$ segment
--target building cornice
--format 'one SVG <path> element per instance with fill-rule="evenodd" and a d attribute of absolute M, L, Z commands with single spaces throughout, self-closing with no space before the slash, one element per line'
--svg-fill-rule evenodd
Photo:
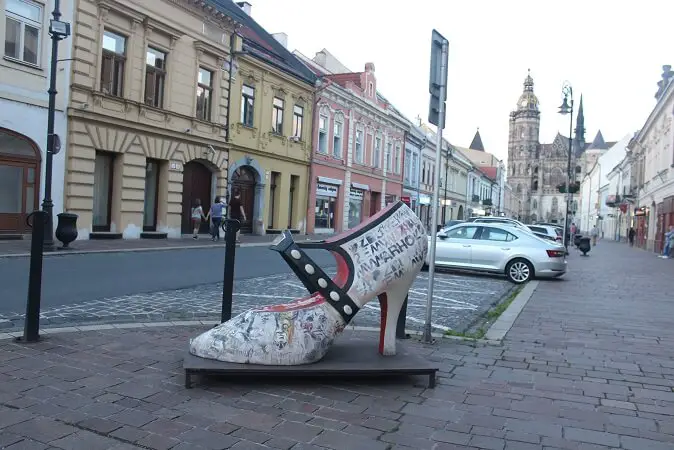
<path fill-rule="evenodd" d="M 634 139 L 641 145 L 650 132 L 657 118 L 659 118 L 664 108 L 674 95 L 674 80 L 669 83 L 669 84 L 665 91 L 659 99 L 644 124 L 638 132 Z M 674 110 L 670 112 L 674 115 Z"/>

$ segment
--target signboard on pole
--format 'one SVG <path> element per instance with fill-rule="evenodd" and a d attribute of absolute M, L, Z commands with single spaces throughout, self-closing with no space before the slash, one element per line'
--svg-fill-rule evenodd
<path fill-rule="evenodd" d="M 446 72 L 448 52 L 442 50 L 447 48 L 448 42 L 435 28 L 432 33 L 430 66 L 429 87 L 430 100 L 429 105 L 429 114 L 428 119 L 430 123 L 435 125 L 444 130 L 445 114 L 446 88 L 447 84 L 447 70 Z M 443 66 L 445 69 L 443 73 Z"/>

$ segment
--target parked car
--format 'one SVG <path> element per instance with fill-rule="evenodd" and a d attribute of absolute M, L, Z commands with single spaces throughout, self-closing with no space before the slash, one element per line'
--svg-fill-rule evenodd
<path fill-rule="evenodd" d="M 502 273 L 512 282 L 518 284 L 530 281 L 533 277 L 548 278 L 559 277 L 565 274 L 567 267 L 564 247 L 559 244 L 536 237 L 530 230 L 505 224 L 493 223 L 466 222 L 441 231 L 437 234 L 435 258 L 435 266 L 492 273 Z M 426 264 L 430 261 L 427 255 Z"/>
<path fill-rule="evenodd" d="M 443 229 L 445 229 L 461 223 L 465 223 L 465 221 L 463 220 L 449 220 L 444 224 Z"/>
<path fill-rule="evenodd" d="M 563 240 L 563 229 L 557 226 L 543 225 L 536 224 L 538 225 L 526 225 L 535 235 L 544 239 L 553 241 L 557 242 L 561 244 Z"/>

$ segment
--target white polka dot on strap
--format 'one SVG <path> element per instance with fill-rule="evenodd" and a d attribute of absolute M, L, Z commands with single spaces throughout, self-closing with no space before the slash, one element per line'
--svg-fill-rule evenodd
<path fill-rule="evenodd" d="M 334 301 L 339 301 L 340 299 L 340 297 L 338 293 L 334 291 L 331 291 L 330 294 L 330 298 Z"/>
<path fill-rule="evenodd" d="M 352 309 L 349 305 L 345 305 L 343 308 L 344 312 L 348 315 L 351 315 L 352 313 Z"/>
<path fill-rule="evenodd" d="M 322 278 L 319 278 L 318 281 L 319 286 L 322 288 L 326 288 L 328 284 L 326 280 Z"/>
<path fill-rule="evenodd" d="M 315 270 L 313 266 L 309 264 L 306 264 L 305 267 L 304 266 L 306 272 L 311 275 L 315 273 Z"/>
<path fill-rule="evenodd" d="M 298 250 L 294 249 L 291 252 L 291 256 L 295 259 L 299 260 L 301 258 L 301 254 Z"/>

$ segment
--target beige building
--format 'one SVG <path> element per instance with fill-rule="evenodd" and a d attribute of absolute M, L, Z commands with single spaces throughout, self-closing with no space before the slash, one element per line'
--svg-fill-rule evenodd
<path fill-rule="evenodd" d="M 228 150 L 225 144 L 229 91 L 230 41 L 240 46 L 240 38 L 231 39 L 235 23 L 227 14 L 216 13 L 202 2 L 171 1 L 81 0 L 77 3 L 72 39 L 71 94 L 68 112 L 69 118 L 65 189 L 65 209 L 79 215 L 78 226 L 81 238 L 103 238 L 176 237 L 190 231 L 190 210 L 197 198 L 207 209 L 215 196 L 226 193 L 228 173 Z"/>

